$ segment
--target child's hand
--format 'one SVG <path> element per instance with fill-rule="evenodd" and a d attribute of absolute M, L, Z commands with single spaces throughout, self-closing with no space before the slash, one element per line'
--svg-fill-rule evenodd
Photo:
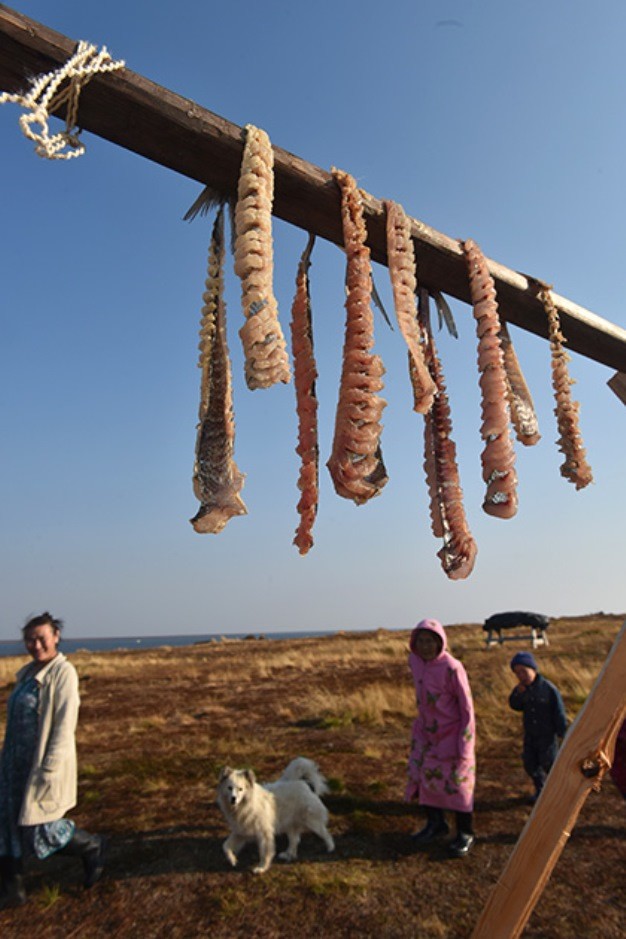
<path fill-rule="evenodd" d="M 525 693 L 527 689 L 526 685 L 520 682 L 516 687 L 516 692 L 521 693 Z"/>

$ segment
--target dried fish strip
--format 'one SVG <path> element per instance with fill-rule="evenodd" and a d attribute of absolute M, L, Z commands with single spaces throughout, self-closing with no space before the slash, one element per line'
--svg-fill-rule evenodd
<path fill-rule="evenodd" d="M 250 389 L 266 388 L 278 382 L 289 382 L 290 374 L 286 345 L 278 317 L 277 303 L 273 291 L 273 247 L 271 223 L 274 184 L 273 171 L 273 152 L 267 133 L 251 125 L 246 125 L 246 137 L 238 185 L 238 195 L 235 213 L 235 272 L 240 277 L 242 286 L 242 305 L 246 321 L 239 333 L 244 349 L 246 382 Z"/>
<path fill-rule="evenodd" d="M 530 446 L 536 444 L 540 438 L 537 416 L 532 398 L 523 374 L 505 321 L 501 320 L 500 333 L 500 339 L 507 382 L 507 390 L 512 422 L 517 440 L 525 446 Z"/>
<path fill-rule="evenodd" d="M 430 499 L 431 528 L 435 537 L 443 538 L 445 544 L 437 554 L 448 577 L 454 580 L 467 578 L 473 569 L 477 552 L 477 547 L 467 524 L 456 458 L 456 447 L 451 437 L 452 425 L 449 403 L 441 364 L 430 328 L 428 293 L 422 288 L 419 293 L 419 327 L 425 343 L 425 356 L 428 368 L 437 389 L 431 410 L 424 416 L 424 466 Z"/>
<path fill-rule="evenodd" d="M 542 284 L 539 295 L 548 319 L 548 333 L 550 342 L 551 354 L 552 383 L 555 395 L 555 410 L 559 435 L 557 445 L 566 458 L 560 468 L 561 475 L 574 484 L 577 490 L 584 488 L 593 481 L 592 471 L 587 461 L 579 425 L 579 414 L 580 404 L 572 399 L 571 387 L 575 382 L 570 376 L 567 364 L 571 359 L 564 347 L 565 339 L 560 328 L 560 318 L 552 297 L 551 287 Z"/>
<path fill-rule="evenodd" d="M 214 224 L 210 246 L 200 329 L 199 366 L 202 370 L 199 415 L 193 482 L 194 493 L 202 505 L 190 523 L 198 533 L 220 533 L 232 516 L 248 514 L 240 494 L 245 478 L 234 461 L 234 427 L 231 370 L 226 333 L 226 312 L 223 294 L 224 234 L 223 211 L 221 207 Z"/>
<path fill-rule="evenodd" d="M 293 543 L 297 546 L 300 554 L 305 555 L 313 545 L 312 531 L 317 512 L 319 492 L 319 460 L 316 385 L 316 380 L 318 376 L 313 347 L 312 322 L 308 270 L 315 236 L 311 235 L 300 260 L 296 278 L 296 291 L 292 307 L 291 331 L 298 424 L 298 443 L 296 450 L 301 459 L 298 485 L 301 495 L 297 507 L 300 519 Z"/>
<path fill-rule="evenodd" d="M 517 510 L 517 479 L 514 467 L 515 457 L 509 428 L 510 412 L 507 394 L 507 383 L 500 337 L 500 323 L 494 282 L 489 272 L 486 261 L 480 249 L 472 239 L 462 242 L 468 268 L 470 291 L 478 339 L 478 367 L 480 374 L 479 382 L 482 401 L 482 416 L 481 435 L 485 442 L 481 458 L 483 479 L 487 485 L 483 508 L 486 513 L 496 517 L 507 518 L 514 516 Z"/>
<path fill-rule="evenodd" d="M 401 206 L 393 201 L 385 201 L 386 217 L 386 232 L 388 264 L 398 325 L 407 345 L 412 362 L 411 377 L 414 394 L 414 411 L 424 414 L 431 409 L 436 388 L 426 365 L 416 318 L 415 296 L 417 288 L 415 255 L 409 220 Z"/>
<path fill-rule="evenodd" d="M 371 301 L 371 265 L 361 196 L 353 176 L 333 168 L 333 176 L 340 188 L 344 244 L 347 257 L 347 273 L 346 324 L 341 378 L 332 451 L 327 464 L 337 494 L 360 504 L 379 494 L 388 480 L 380 445 L 381 426 L 380 419 L 386 402 L 375 393 L 383 388 L 384 368 L 380 357 L 370 353 L 374 343 Z"/>

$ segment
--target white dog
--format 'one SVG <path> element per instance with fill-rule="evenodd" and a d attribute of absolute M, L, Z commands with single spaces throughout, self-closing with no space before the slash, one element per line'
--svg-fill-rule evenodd
<path fill-rule="evenodd" d="M 329 853 L 335 849 L 334 841 L 327 828 L 328 812 L 319 796 L 328 790 L 326 781 L 313 761 L 300 757 L 291 762 L 276 782 L 260 785 L 251 770 L 236 770 L 226 767 L 222 770 L 218 784 L 217 802 L 232 831 L 222 846 L 230 865 L 237 865 L 237 856 L 246 842 L 257 841 L 260 862 L 254 869 L 254 873 L 263 873 L 268 869 L 275 855 L 275 835 L 286 834 L 288 838 L 288 849 L 279 855 L 280 859 L 291 861 L 296 860 L 301 834 L 307 831 L 317 834 L 324 842 Z"/>
<path fill-rule="evenodd" d="M 328 793 L 329 789 L 326 778 L 322 774 L 317 764 L 312 760 L 302 757 L 298 757 L 291 761 L 285 769 L 278 781 L 279 782 L 298 780 L 304 781 L 315 794 L 320 797 Z M 268 784 L 270 788 L 276 784 Z"/>

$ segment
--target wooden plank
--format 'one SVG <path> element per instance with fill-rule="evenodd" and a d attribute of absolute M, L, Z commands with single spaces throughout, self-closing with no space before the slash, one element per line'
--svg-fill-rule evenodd
<path fill-rule="evenodd" d="M 626 714 L 626 621 L 619 634 L 591 693 L 568 732 L 542 792 L 509 860 L 491 894 L 472 935 L 472 939 L 516 938 L 521 934 L 555 866 L 587 797 L 613 759 L 616 737 Z M 599 768 L 598 775 L 583 775 L 584 767 L 590 773 Z"/>
<path fill-rule="evenodd" d="M 129 70 L 124 70 L 93 79 L 81 92 L 79 119 L 82 128 L 228 195 L 235 191 L 242 151 L 242 128 Z M 337 244 L 342 245 L 339 192 L 328 172 L 280 148 L 275 146 L 275 216 Z M 30 76 L 48 72 L 66 61 L 75 50 L 76 42 L 0 4 L 0 88 L 13 92 L 25 89 Z M 554 295 L 569 349 L 626 373 L 626 331 L 563 297 Z M 413 218 L 412 230 L 416 243 L 420 279 L 423 285 L 469 302 L 468 278 L 459 242 Z M 491 260 L 489 264 L 496 283 L 501 310 L 507 320 L 539 336 L 547 337 L 546 317 L 528 278 Z M 368 242 L 375 260 L 386 265 L 385 222 L 382 202 L 367 194 L 365 204 L 368 217 Z M 118 55 L 127 50 L 114 50 Z"/>

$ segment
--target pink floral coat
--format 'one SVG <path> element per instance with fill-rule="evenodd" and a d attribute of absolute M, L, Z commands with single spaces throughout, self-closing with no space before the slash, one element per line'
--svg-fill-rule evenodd
<path fill-rule="evenodd" d="M 469 682 L 464 666 L 447 651 L 447 641 L 444 629 L 437 620 L 423 620 L 413 631 L 411 637 L 409 662 L 415 686 L 418 715 L 413 723 L 408 782 L 405 796 L 407 800 L 418 799 L 420 804 L 456 811 L 471 812 L 473 808 L 475 777 L 475 728 L 473 702 Z M 416 632 L 422 628 L 428 628 L 440 638 L 443 644 L 440 654 L 432 661 L 425 661 L 413 651 Z"/>

